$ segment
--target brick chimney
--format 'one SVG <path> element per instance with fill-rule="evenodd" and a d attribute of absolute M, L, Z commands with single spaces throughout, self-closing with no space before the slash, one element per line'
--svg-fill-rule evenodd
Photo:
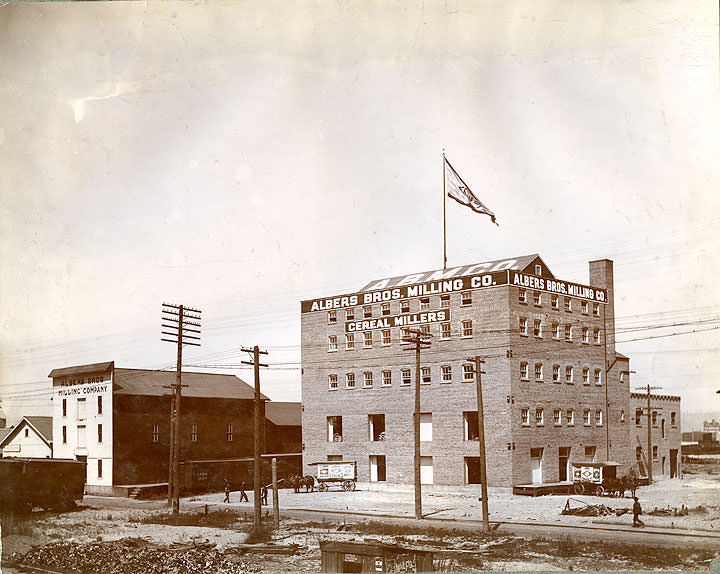
<path fill-rule="evenodd" d="M 589 262 L 589 282 L 590 286 L 606 289 L 607 293 L 608 301 L 606 305 L 601 305 L 600 313 L 602 318 L 604 309 L 605 323 L 607 331 L 607 347 L 608 357 L 610 361 L 614 360 L 615 352 L 615 326 L 614 301 L 613 261 L 608 259 L 602 259 Z"/>

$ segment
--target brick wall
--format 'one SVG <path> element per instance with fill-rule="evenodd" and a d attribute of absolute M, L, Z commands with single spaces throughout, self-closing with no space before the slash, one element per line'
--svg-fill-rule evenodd
<path fill-rule="evenodd" d="M 672 477 L 679 476 L 679 466 L 681 455 L 681 443 L 680 396 L 651 395 L 651 446 L 656 447 L 656 456 L 652 457 L 652 470 L 654 478 L 661 476 Z M 642 475 L 647 475 L 648 454 L 647 441 L 648 437 L 647 404 L 647 395 L 642 393 L 631 393 L 631 412 L 629 418 L 629 425 L 633 428 L 631 450 L 636 467 Z M 637 462 L 636 451 L 637 447 L 641 449 L 640 458 Z M 636 424 L 636 413 L 638 409 L 642 414 Z M 655 423 L 653 423 L 653 413 L 655 413 Z"/>

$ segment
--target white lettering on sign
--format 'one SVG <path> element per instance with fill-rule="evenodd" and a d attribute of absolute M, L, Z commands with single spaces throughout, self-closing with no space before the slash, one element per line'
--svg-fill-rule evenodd
<path fill-rule="evenodd" d="M 353 295 L 351 296 L 347 296 L 330 299 L 325 299 L 314 301 L 312 307 L 312 311 L 332 309 L 354 306 L 358 304 L 358 295 Z"/>
<path fill-rule="evenodd" d="M 348 322 L 345 323 L 345 332 L 358 332 L 375 329 L 379 329 L 428 323 L 450 321 L 450 312 L 447 308 L 442 310 L 386 317 L 375 319 L 371 319 Z"/>
<path fill-rule="evenodd" d="M 67 388 L 62 388 L 57 391 L 57 397 L 65 397 L 83 394 L 92 394 L 103 393 L 107 392 L 108 386 L 107 384 L 103 385 L 96 385 L 83 387 Z"/>

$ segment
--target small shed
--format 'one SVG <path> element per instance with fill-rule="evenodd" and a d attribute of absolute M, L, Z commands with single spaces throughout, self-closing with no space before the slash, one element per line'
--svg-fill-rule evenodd
<path fill-rule="evenodd" d="M 420 573 L 433 572 L 433 551 L 406 548 L 396 545 L 377 543 L 361 543 L 334 541 L 320 541 L 321 559 L 321 570 L 323 574 L 366 573 Z"/>

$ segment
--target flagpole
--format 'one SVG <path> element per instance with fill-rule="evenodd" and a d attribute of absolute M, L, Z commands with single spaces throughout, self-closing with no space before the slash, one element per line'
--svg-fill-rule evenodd
<path fill-rule="evenodd" d="M 445 270 L 447 266 L 446 241 L 446 179 L 445 154 L 443 149 L 443 270 Z"/>

